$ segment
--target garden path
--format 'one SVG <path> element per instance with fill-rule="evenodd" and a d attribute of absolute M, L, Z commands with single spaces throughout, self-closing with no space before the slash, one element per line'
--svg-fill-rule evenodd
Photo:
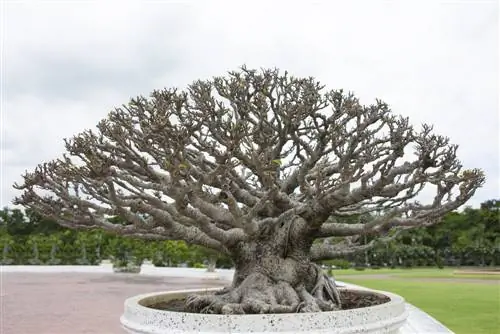
<path fill-rule="evenodd" d="M 228 283 L 220 280 L 207 280 L 188 278 L 158 277 L 128 274 L 57 273 L 0 273 L 0 333 L 5 334 L 110 334 L 123 333 L 118 319 L 123 312 L 124 299 L 139 294 L 157 291 L 190 289 L 220 286 Z"/>

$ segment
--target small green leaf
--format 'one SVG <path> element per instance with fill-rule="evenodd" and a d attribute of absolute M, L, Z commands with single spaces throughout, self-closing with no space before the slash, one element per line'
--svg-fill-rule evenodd
<path fill-rule="evenodd" d="M 272 163 L 277 165 L 281 165 L 282 164 L 282 160 L 280 159 L 274 159 L 276 160 L 272 160 Z"/>

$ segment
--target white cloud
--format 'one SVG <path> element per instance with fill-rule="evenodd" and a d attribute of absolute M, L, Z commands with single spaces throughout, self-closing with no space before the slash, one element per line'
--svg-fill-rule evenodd
<path fill-rule="evenodd" d="M 427 122 L 434 124 L 437 131 L 448 136 L 462 147 L 459 152 L 466 166 L 484 168 L 489 178 L 472 202 L 476 203 L 499 196 L 498 97 L 498 6 L 496 1 L 458 2 L 318 1 L 310 2 L 276 1 L 146 1 L 142 2 L 108 1 L 12 1 L 4 3 L 4 88 L 2 136 L 2 168 L 1 205 L 7 205 L 16 193 L 10 186 L 25 169 L 31 169 L 39 162 L 56 157 L 63 151 L 62 139 L 94 125 L 114 106 L 124 103 L 131 97 L 165 86 L 182 86 L 196 79 L 222 74 L 245 63 L 250 67 L 280 67 L 296 75 L 315 76 L 329 87 L 354 90 L 367 104 L 379 97 L 387 101 L 395 112 L 408 116 L 416 124 Z"/>

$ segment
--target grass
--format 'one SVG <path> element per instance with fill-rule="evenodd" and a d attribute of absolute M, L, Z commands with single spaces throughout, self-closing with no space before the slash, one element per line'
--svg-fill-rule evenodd
<path fill-rule="evenodd" d="M 336 277 L 343 281 L 375 289 L 393 292 L 402 296 L 410 303 L 420 308 L 437 319 L 457 334 L 494 334 L 499 333 L 500 325 L 500 275 L 495 277 L 499 284 L 490 284 L 475 283 L 459 280 L 463 275 L 453 275 L 453 269 L 420 269 L 402 270 L 381 269 L 360 271 L 350 270 L 339 270 L 334 272 Z M 450 282 L 428 281 L 424 282 L 412 280 L 406 278 L 458 278 L 456 282 Z M 376 279 L 362 276 L 372 274 L 391 274 L 391 279 Z M 484 275 L 484 279 L 490 280 L 492 275 Z M 465 275 L 477 278 L 477 275 Z M 346 278 L 341 277 L 348 274 Z"/>

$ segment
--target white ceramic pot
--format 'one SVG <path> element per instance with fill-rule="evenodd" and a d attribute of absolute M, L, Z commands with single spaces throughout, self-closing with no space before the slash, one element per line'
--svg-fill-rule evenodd
<path fill-rule="evenodd" d="M 350 289 L 362 292 L 379 293 L 390 297 L 390 302 L 374 306 L 356 309 L 328 312 L 281 314 L 224 315 L 200 314 L 157 310 L 143 306 L 153 304 L 158 302 L 184 298 L 188 294 L 220 290 L 216 288 L 214 289 L 173 291 L 144 294 L 130 298 L 125 301 L 125 311 L 120 320 L 123 327 L 128 333 L 139 334 L 146 334 L 217 333 L 236 333 L 240 334 L 249 333 L 336 333 L 340 334 L 361 333 L 398 333 L 398 329 L 403 326 L 408 315 L 403 298 L 392 293 L 362 289 Z"/>

